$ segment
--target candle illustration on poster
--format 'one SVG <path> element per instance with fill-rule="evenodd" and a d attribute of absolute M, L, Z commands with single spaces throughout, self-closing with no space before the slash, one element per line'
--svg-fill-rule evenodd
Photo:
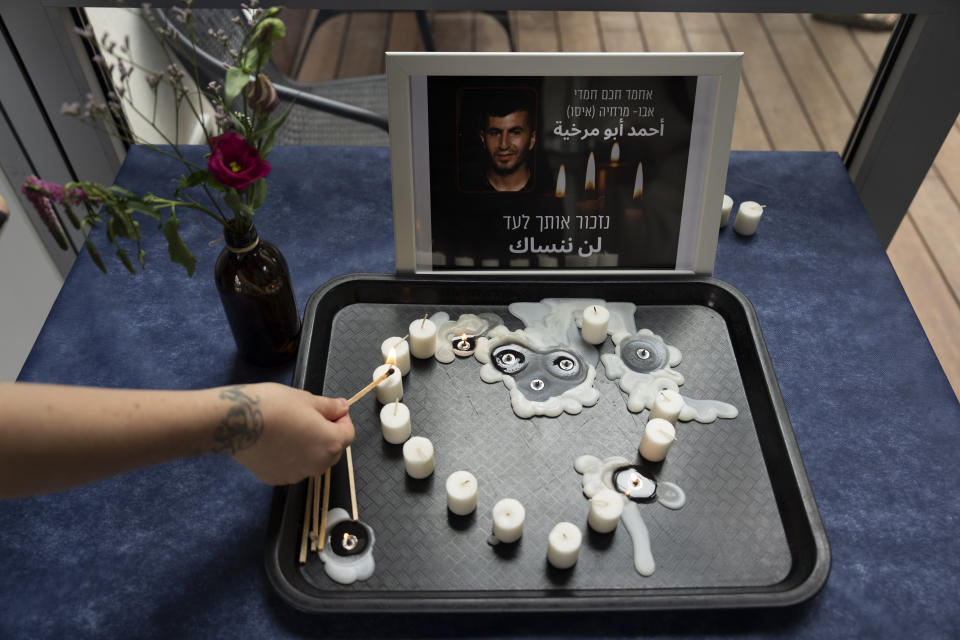
<path fill-rule="evenodd" d="M 590 151 L 587 161 L 585 175 L 583 199 L 577 202 L 576 211 L 579 216 L 596 215 L 603 209 L 602 192 L 598 191 L 597 187 L 596 172 L 596 165 L 594 153 Z"/>

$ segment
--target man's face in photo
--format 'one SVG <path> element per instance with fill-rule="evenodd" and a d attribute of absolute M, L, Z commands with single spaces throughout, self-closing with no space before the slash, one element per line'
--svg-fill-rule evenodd
<path fill-rule="evenodd" d="M 525 165 L 529 151 L 533 149 L 536 141 L 536 133 L 531 129 L 527 110 L 518 110 L 501 117 L 493 116 L 487 116 L 486 126 L 481 133 L 481 138 L 490 158 L 493 169 L 501 175 L 508 175 Z"/>

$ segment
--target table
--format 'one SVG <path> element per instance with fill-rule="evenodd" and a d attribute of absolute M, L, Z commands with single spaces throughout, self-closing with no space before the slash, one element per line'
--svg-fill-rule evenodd
<path fill-rule="evenodd" d="M 214 456 L 177 461 L 56 494 L 0 503 L 0 637 L 128 637 L 469 636 L 606 637 L 627 635 L 729 637 L 955 637 L 960 631 L 960 559 L 957 445 L 960 440 L 960 407 L 836 154 L 815 152 L 733 152 L 726 191 L 737 201 L 752 199 L 768 205 L 756 236 L 742 239 L 729 227 L 721 231 L 715 275 L 741 289 L 755 306 L 831 546 L 833 571 L 821 593 L 805 604 L 780 610 L 618 613 L 588 616 L 558 615 L 306 616 L 286 606 L 269 586 L 263 567 L 264 541 L 272 491 L 229 458 Z M 198 259 L 194 279 L 168 262 L 159 232 L 147 239 L 148 265 L 142 276 L 130 277 L 116 261 L 104 277 L 86 256 L 79 257 L 22 371 L 20 380 L 119 387 L 195 388 L 264 380 L 290 382 L 293 364 L 264 370 L 238 361 L 211 275 L 219 247 L 206 247 L 216 231 L 184 219 L 180 227 Z M 260 234 L 282 248 L 289 262 L 301 310 L 313 289 L 341 273 L 393 271 L 389 154 L 387 149 L 280 147 L 273 152 L 269 202 L 256 221 Z M 116 181 L 133 190 L 171 189 L 180 165 L 134 147 Z"/>

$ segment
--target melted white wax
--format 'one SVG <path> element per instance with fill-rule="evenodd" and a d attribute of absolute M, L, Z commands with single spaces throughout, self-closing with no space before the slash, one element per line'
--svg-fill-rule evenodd
<path fill-rule="evenodd" d="M 499 317 L 493 314 L 463 314 L 454 322 L 445 311 L 434 314 L 431 319 L 438 327 L 438 348 L 435 356 L 439 362 L 448 363 L 456 359 L 452 339 L 464 334 L 476 337 L 475 357 L 482 363 L 481 378 L 488 383 L 502 382 L 509 391 L 513 410 L 519 417 L 526 418 L 539 415 L 555 417 L 563 413 L 576 414 L 599 401 L 599 393 L 594 387 L 598 361 L 602 361 L 607 378 L 616 382 L 627 395 L 627 407 L 633 414 L 652 408 L 657 394 L 662 390 L 678 391 L 685 377 L 673 368 L 679 365 L 682 359 L 680 349 L 665 343 L 669 362 L 661 369 L 644 373 L 634 371 L 625 365 L 620 356 L 620 344 L 636 334 L 662 339 L 648 329 L 637 329 L 634 317 L 636 309 L 634 303 L 612 302 L 590 298 L 548 298 L 538 302 L 520 302 L 509 305 L 509 311 L 524 323 L 525 329 L 511 332 L 502 323 Z M 543 352 L 558 346 L 570 349 L 579 355 L 587 366 L 587 376 L 580 385 L 545 401 L 530 401 L 517 387 L 512 377 L 497 370 L 490 361 L 490 354 L 497 346 L 514 342 L 533 350 Z M 600 356 L 598 348 L 582 339 L 579 328 L 583 310 L 592 305 L 604 305 L 610 313 L 608 331 L 615 346 L 615 353 Z M 712 423 L 718 418 L 735 418 L 738 414 L 737 407 L 720 401 L 690 398 L 681 394 L 684 405 L 677 419 L 686 422 Z"/>
<path fill-rule="evenodd" d="M 611 324 L 614 317 L 624 326 L 623 330 L 613 331 L 613 340 L 616 346 L 614 354 L 604 354 L 601 358 L 608 379 L 617 381 L 621 389 L 628 394 L 627 406 L 630 411 L 636 413 L 652 408 L 657 394 L 662 390 L 671 390 L 679 393 L 679 386 L 684 383 L 684 376 L 672 368 L 679 365 L 682 360 L 682 354 L 679 349 L 664 342 L 668 355 L 668 362 L 663 368 L 644 373 L 635 371 L 626 366 L 621 358 L 620 348 L 623 342 L 634 335 L 644 335 L 663 340 L 648 329 L 636 330 L 633 318 L 633 309 L 625 314 L 623 307 L 618 305 L 616 315 L 611 307 Z M 680 394 L 684 404 L 677 419 L 686 422 L 693 420 L 702 423 L 712 423 L 718 418 L 735 418 L 738 414 L 737 408 L 730 404 L 715 400 L 694 399 Z"/>
<path fill-rule="evenodd" d="M 366 580 L 373 574 L 375 567 L 373 552 L 375 538 L 373 530 L 364 523 L 360 523 L 367 531 L 369 535 L 368 546 L 360 554 L 353 556 L 340 556 L 330 550 L 329 540 L 324 549 L 319 555 L 327 575 L 336 582 L 342 584 L 351 584 L 356 581 Z M 329 537 L 329 532 L 340 522 L 351 519 L 350 515 L 344 509 L 334 508 L 329 511 L 327 529 L 324 535 Z"/>
<path fill-rule="evenodd" d="M 437 349 L 435 355 L 436 359 L 443 363 L 453 362 L 456 354 L 453 348 L 453 338 L 463 335 L 477 337 L 477 347 L 487 340 L 483 336 L 493 329 L 502 327 L 501 319 L 494 314 L 463 314 L 456 321 L 450 320 L 449 314 L 445 312 L 438 312 L 429 318 L 438 328 Z"/>
<path fill-rule="evenodd" d="M 556 396 L 552 396 L 544 401 L 532 401 L 523 394 L 512 377 L 499 371 L 491 362 L 491 352 L 502 344 L 518 344 L 535 351 L 543 351 L 548 348 L 534 339 L 522 330 L 512 332 L 506 331 L 504 327 L 497 327 L 498 331 L 491 331 L 489 340 L 485 340 L 477 349 L 475 355 L 476 359 L 483 363 L 480 374 L 482 381 L 489 383 L 502 382 L 509 391 L 513 410 L 518 417 L 527 418 L 537 415 L 555 417 L 564 412 L 574 415 L 580 413 L 585 406 L 593 406 L 599 399 L 599 392 L 593 387 L 597 369 L 588 363 L 586 377 L 580 384 Z"/>
<path fill-rule="evenodd" d="M 641 515 L 638 504 L 630 500 L 618 491 L 624 503 L 624 510 L 621 516 L 621 520 L 631 537 L 633 544 L 635 570 L 646 577 L 654 573 L 656 566 L 652 553 L 649 532 Z M 631 464 L 625 457 L 611 457 L 603 460 L 591 455 L 582 455 L 575 459 L 574 468 L 583 476 L 582 480 L 583 494 L 590 499 L 602 489 L 607 488 L 616 491 L 613 481 L 613 474 L 616 469 Z M 658 502 L 671 509 L 681 509 L 685 503 L 685 493 L 677 484 L 661 481 L 658 485 Z"/>

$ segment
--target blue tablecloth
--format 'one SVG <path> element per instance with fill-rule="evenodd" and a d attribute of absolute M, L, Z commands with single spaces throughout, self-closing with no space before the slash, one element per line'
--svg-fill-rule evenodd
<path fill-rule="evenodd" d="M 229 458 L 213 456 L 171 462 L 58 494 L 0 502 L 0 637 L 359 637 L 516 636 L 593 637 L 629 636 L 778 637 L 957 637 L 960 633 L 960 509 L 956 452 L 960 436 L 960 408 L 836 153 L 734 152 L 726 190 L 737 202 L 752 199 L 768 205 L 756 236 L 742 239 L 729 228 L 721 230 L 715 275 L 739 288 L 754 303 L 831 545 L 833 570 L 822 592 L 804 605 L 777 610 L 553 615 L 308 616 L 288 608 L 272 590 L 262 567 L 271 490 Z M 199 261 L 193 280 L 168 261 L 158 232 L 147 239 L 148 269 L 133 278 L 115 261 L 104 277 L 85 255 L 78 259 L 21 373 L 20 380 L 119 387 L 197 388 L 257 380 L 291 381 L 292 365 L 265 370 L 239 362 L 213 282 L 216 229 L 185 219 L 181 226 Z M 394 263 L 388 152 L 385 148 L 276 148 L 267 205 L 256 220 L 260 234 L 282 248 L 289 262 L 301 311 L 312 291 L 332 277 L 353 272 L 392 272 Z M 171 190 L 180 165 L 134 147 L 116 180 L 132 190 Z"/>

